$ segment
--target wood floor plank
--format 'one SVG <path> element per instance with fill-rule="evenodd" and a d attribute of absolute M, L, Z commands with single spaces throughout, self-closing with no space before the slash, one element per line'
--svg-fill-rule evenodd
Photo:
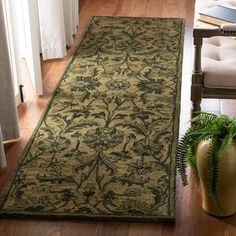
<path fill-rule="evenodd" d="M 61 235 L 61 231 L 63 224 L 63 222 L 59 221 L 53 221 L 33 220 L 13 219 L 5 219 L 0 221 L 0 235 L 3 236 L 55 236 L 59 236 Z"/>
<path fill-rule="evenodd" d="M 64 221 L 64 223 L 63 227 L 61 231 L 61 235 L 66 236 L 79 236 L 77 235 L 86 236 L 92 236 L 97 235 L 97 225 L 99 224 L 93 221 L 89 222 L 81 221 L 76 220 L 78 221 L 72 220 L 74 221 Z"/>

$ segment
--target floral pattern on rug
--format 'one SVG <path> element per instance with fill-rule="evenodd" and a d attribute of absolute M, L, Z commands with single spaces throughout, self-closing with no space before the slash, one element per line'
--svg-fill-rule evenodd
<path fill-rule="evenodd" d="M 93 17 L 84 36 L 59 83 L 44 113 L 19 162 L 12 181 L 2 198 L 0 214 L 16 215 L 65 216 L 112 219 L 143 220 L 174 219 L 175 186 L 175 161 L 174 156 L 178 135 L 178 127 L 180 107 L 180 91 L 184 24 L 182 19 L 174 19 L 123 17 Z"/>

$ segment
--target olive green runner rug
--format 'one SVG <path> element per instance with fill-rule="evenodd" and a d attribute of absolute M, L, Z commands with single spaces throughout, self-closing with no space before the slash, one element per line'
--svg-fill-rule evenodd
<path fill-rule="evenodd" d="M 53 94 L 36 129 L 22 155 L 12 178 L 1 197 L 0 216 L 34 216 L 58 218 L 74 217 L 80 219 L 96 219 L 142 221 L 173 221 L 175 214 L 175 148 L 178 138 L 182 57 L 184 29 L 184 23 L 182 19 L 143 18 L 136 17 L 93 17 L 83 37 Z"/>

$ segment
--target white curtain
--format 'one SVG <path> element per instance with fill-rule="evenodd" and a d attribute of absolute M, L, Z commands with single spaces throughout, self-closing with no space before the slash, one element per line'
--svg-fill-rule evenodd
<path fill-rule="evenodd" d="M 5 24 L 5 20 L 3 10 L 3 0 L 0 0 L 0 169 L 6 167 L 6 162 L 3 144 L 3 141 L 13 139 L 19 138 L 19 131 L 18 120 L 15 102 L 15 96 L 12 77 L 10 63 L 6 33 Z"/>
<path fill-rule="evenodd" d="M 41 41 L 41 45 L 43 60 L 58 58 L 62 58 L 62 57 L 66 56 L 66 46 L 70 46 L 73 42 L 73 37 L 77 32 L 78 19 L 78 15 L 79 1 L 77 0 L 38 0 L 39 21 L 40 29 Z"/>

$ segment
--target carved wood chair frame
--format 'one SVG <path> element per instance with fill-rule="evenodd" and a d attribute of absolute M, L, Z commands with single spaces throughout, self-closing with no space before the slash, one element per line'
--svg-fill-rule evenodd
<path fill-rule="evenodd" d="M 217 98 L 232 99 L 236 99 L 236 89 L 209 88 L 204 87 L 203 85 L 204 75 L 204 71 L 202 71 L 201 64 L 201 51 L 203 42 L 203 38 L 207 38 L 215 36 L 236 36 L 236 31 L 225 31 L 220 28 L 208 29 L 198 28 L 194 28 L 193 31 L 194 56 L 194 60 L 192 77 L 191 94 L 191 99 L 193 106 L 193 112 L 196 112 L 201 111 L 201 102 L 202 98 Z"/>

